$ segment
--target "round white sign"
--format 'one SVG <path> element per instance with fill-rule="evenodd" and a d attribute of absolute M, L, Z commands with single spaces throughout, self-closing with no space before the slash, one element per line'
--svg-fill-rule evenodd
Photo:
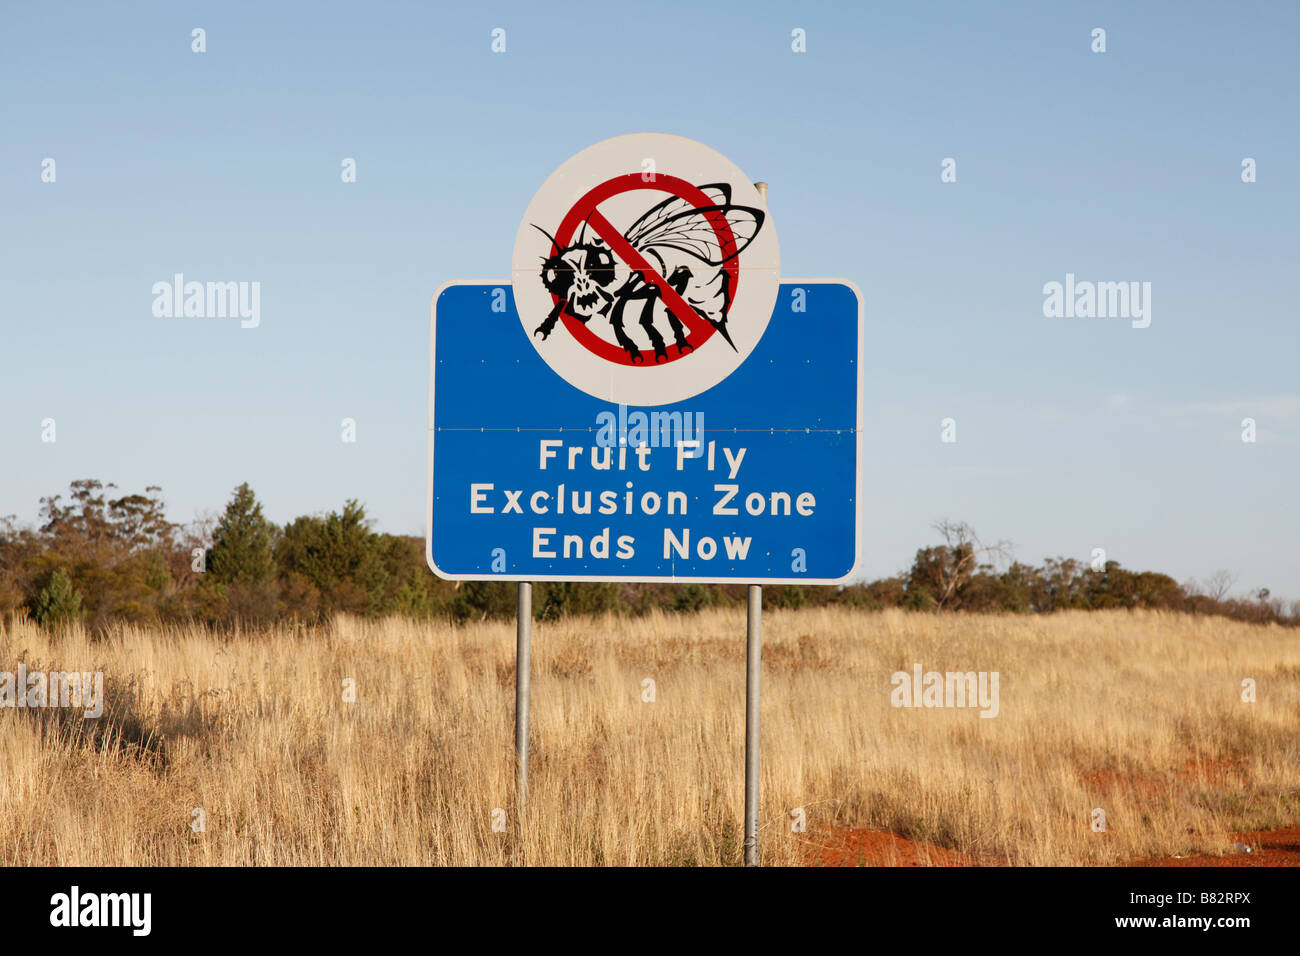
<path fill-rule="evenodd" d="M 740 366 L 762 337 L 775 305 L 780 280 L 778 241 L 762 196 L 741 170 L 719 153 L 699 143 L 675 135 L 642 133 L 619 136 L 593 145 L 568 160 L 547 179 L 526 210 L 516 238 L 512 268 L 515 303 L 525 332 L 544 361 L 566 381 L 595 398 L 633 406 L 660 406 L 694 397 L 720 382 Z"/>

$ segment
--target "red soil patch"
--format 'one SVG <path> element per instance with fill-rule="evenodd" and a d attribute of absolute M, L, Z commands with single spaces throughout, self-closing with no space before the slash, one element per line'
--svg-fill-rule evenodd
<path fill-rule="evenodd" d="M 804 843 L 805 860 L 809 866 L 976 866 L 975 861 L 959 852 L 909 840 L 889 832 L 866 829 L 835 828 L 810 835 Z"/>
<path fill-rule="evenodd" d="M 1205 759 L 1187 763 L 1166 773 L 1128 773 L 1111 770 L 1080 771 L 1078 777 L 1083 784 L 1099 795 L 1117 791 L 1132 793 L 1143 799 L 1166 798 L 1199 786 L 1207 786 L 1239 789 L 1246 786 L 1245 772 L 1240 765 L 1231 761 Z M 1223 855 L 1199 854 L 1133 861 L 1126 865 L 1154 867 L 1221 867 L 1300 866 L 1300 828 L 1294 827 L 1227 836 L 1234 844 L 1251 848 L 1249 853 L 1239 850 Z"/>
<path fill-rule="evenodd" d="M 1103 769 L 1078 771 L 1078 778 L 1088 789 L 1101 793 L 1108 793 L 1112 791 L 1131 792 L 1143 798 L 1162 796 L 1197 785 L 1228 787 L 1244 785 L 1245 775 L 1242 767 L 1230 761 L 1208 760 L 1190 761 L 1165 773 L 1137 773 Z"/>
<path fill-rule="evenodd" d="M 976 860 L 960 852 L 913 841 L 886 831 L 848 828 L 831 828 L 808 834 L 802 845 L 806 865 L 837 866 L 959 866 L 1004 865 L 1000 860 Z M 1099 798 L 1116 792 L 1132 794 L 1143 800 L 1166 800 L 1204 786 L 1235 789 L 1246 787 L 1246 773 L 1239 764 L 1225 760 L 1201 759 L 1161 772 L 1129 772 L 1106 769 L 1079 770 L 1079 781 Z M 1222 855 L 1202 854 L 1132 861 L 1122 865 L 1153 867 L 1217 867 L 1300 866 L 1300 827 L 1229 835 L 1231 842 L 1251 848 L 1249 852 L 1237 851 Z"/>
<path fill-rule="evenodd" d="M 803 842 L 805 865 L 842 867 L 861 866 L 918 866 L 967 867 L 999 864 L 977 861 L 958 851 L 909 840 L 889 832 L 867 829 L 834 828 L 809 835 Z M 1300 826 L 1233 835 L 1231 839 L 1236 843 L 1250 848 L 1250 852 L 1232 852 L 1222 856 L 1200 854 L 1132 861 L 1122 865 L 1140 867 L 1300 867 Z"/>
<path fill-rule="evenodd" d="M 1233 852 L 1223 856 L 1200 854 L 1138 861 L 1128 864 L 1132 866 L 1159 867 L 1253 867 L 1257 866 L 1300 867 L 1300 826 L 1280 829 L 1232 835 L 1233 842 L 1252 848 L 1250 852 Z"/>

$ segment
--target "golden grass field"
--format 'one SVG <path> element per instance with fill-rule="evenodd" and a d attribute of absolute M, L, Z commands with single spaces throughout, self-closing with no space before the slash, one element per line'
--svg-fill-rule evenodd
<path fill-rule="evenodd" d="M 0 865 L 736 864 L 740 861 L 743 800 L 744 610 L 680 616 L 567 620 L 534 626 L 531 792 L 522 840 L 514 831 L 513 756 L 514 629 L 512 622 L 465 625 L 345 620 L 315 631 L 270 630 L 220 640 L 200 631 L 126 627 L 110 639 L 95 641 L 76 631 L 54 637 L 25 622 L 0 631 L 0 669 L 103 670 L 109 706 L 99 721 L 52 710 L 0 710 Z M 816 609 L 764 613 L 761 857 L 766 864 L 804 863 L 842 827 L 879 828 L 981 861 L 1019 865 L 1104 864 L 1195 852 L 1230 853 L 1233 832 L 1300 824 L 1300 631 L 1153 612 L 1073 612 L 1047 616 L 959 616 Z M 927 670 L 999 671 L 1000 714 L 985 720 L 973 709 L 903 709 L 890 705 L 890 675 L 919 663 Z M 791 809 L 805 808 L 807 833 L 791 833 Z M 1241 681 L 1256 680 L 1258 702 L 1241 701 Z M 1106 810 L 1106 833 L 1090 829 L 1091 811 Z M 206 832 L 191 830 L 195 807 L 206 811 Z M 343 679 L 355 679 L 356 703 L 343 701 Z M 494 808 L 508 815 L 506 832 L 493 832 Z M 642 702 L 643 679 L 655 681 L 655 702 Z"/>

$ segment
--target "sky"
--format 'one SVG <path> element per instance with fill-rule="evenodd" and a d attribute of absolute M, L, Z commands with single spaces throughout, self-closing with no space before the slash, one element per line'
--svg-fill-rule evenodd
<path fill-rule="evenodd" d="M 1246 590 L 1300 598 L 1300 123 L 1300 8 L 1296 4 L 1108 3 L 674 3 L 319 3 L 297 8 L 257 3 L 5 4 L 0 17 L 0 514 L 35 523 L 41 498 L 91 476 L 133 491 L 160 484 L 173 521 L 220 510 L 236 485 L 247 480 L 277 523 L 360 499 L 383 532 L 425 533 L 429 298 L 446 280 L 507 277 L 519 218 L 550 172 L 586 146 L 626 132 L 670 132 L 704 142 L 771 187 L 767 208 L 779 233 L 783 276 L 851 278 L 866 301 L 863 573 L 872 578 L 903 570 L 941 518 L 969 522 L 985 540 L 1009 539 L 1019 560 L 1105 557 L 1186 580 L 1228 569 Z M 261 283 L 260 321 L 155 317 L 153 286 L 174 276 Z M 1045 283 L 1088 280 L 1150 283 L 1150 325 L 1138 329 L 1126 318 L 1045 317 Z M 356 442 L 340 441 L 341 419 L 356 420 Z M 343 159 L 355 159 L 356 183 L 341 181 Z M 194 28 L 205 30 L 206 52 L 192 51 Z M 955 160 L 956 182 L 940 178 L 946 158 Z M 505 52 L 491 51 L 496 28 L 505 31 Z M 1254 159 L 1255 182 L 1243 182 L 1244 159 Z"/>

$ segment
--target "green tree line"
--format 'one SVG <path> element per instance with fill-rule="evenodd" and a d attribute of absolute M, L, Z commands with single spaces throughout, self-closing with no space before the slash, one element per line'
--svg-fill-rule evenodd
<path fill-rule="evenodd" d="M 422 538 L 375 532 L 362 504 L 348 499 L 339 511 L 299 517 L 280 527 L 269 520 L 247 482 L 235 488 L 220 517 L 183 526 L 167 521 L 160 487 L 116 497 L 116 486 L 89 479 L 72 482 L 67 494 L 42 498 L 38 527 L 20 527 L 12 517 L 0 519 L 0 619 L 26 615 L 52 628 L 76 622 L 101 630 L 116 622 L 199 622 L 217 626 L 285 621 L 322 622 L 338 612 L 371 617 L 393 615 L 461 621 L 513 617 L 517 589 L 511 582 L 445 582 L 427 570 Z M 866 609 L 903 608 L 921 612 L 992 612 L 1047 613 L 1063 609 L 1150 608 L 1220 615 L 1255 621 L 1300 624 L 1300 601 L 1288 610 L 1262 587 L 1247 597 L 1230 597 L 1223 572 L 1212 582 L 1180 584 L 1164 573 L 1128 571 L 1114 561 L 1053 558 L 1036 567 L 1013 560 L 1005 542 L 985 547 L 968 525 L 943 521 L 934 526 L 941 542 L 918 549 L 908 570 L 890 577 L 843 587 L 769 586 L 763 592 L 769 608 L 838 605 Z M 534 611 L 542 620 L 587 613 L 644 614 L 652 610 L 684 611 L 745 605 L 745 585 L 550 582 L 535 585 Z"/>

